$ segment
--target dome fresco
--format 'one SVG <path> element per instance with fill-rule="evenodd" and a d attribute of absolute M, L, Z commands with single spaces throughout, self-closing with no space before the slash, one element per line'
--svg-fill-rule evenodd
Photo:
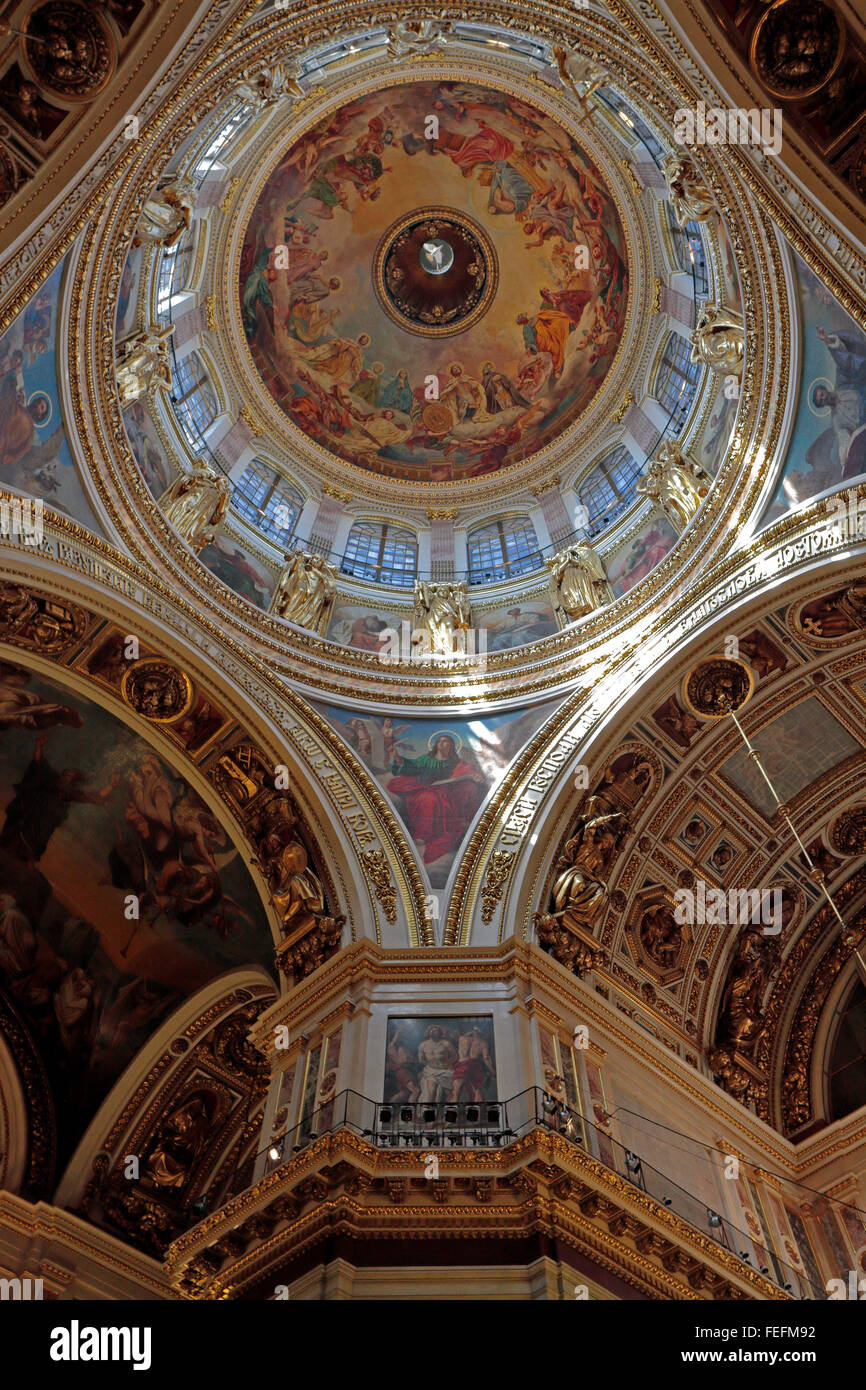
<path fill-rule="evenodd" d="M 628 268 L 622 224 L 602 177 L 577 143 L 548 116 L 518 98 L 472 83 L 450 81 L 389 86 L 353 102 L 321 121 L 289 148 L 264 185 L 244 235 L 239 286 L 245 336 L 256 365 L 273 398 L 305 435 L 345 460 L 383 475 L 422 481 L 442 481 L 490 474 L 533 454 L 569 429 L 600 387 L 620 342 L 628 293 Z"/>

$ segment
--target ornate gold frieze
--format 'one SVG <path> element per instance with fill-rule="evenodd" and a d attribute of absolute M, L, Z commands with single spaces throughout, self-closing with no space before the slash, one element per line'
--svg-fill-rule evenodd
<path fill-rule="evenodd" d="M 635 398 L 634 393 L 630 390 L 626 390 L 623 394 L 619 403 L 611 413 L 610 418 L 613 423 L 618 423 L 622 421 L 630 408 L 635 404 Z"/>

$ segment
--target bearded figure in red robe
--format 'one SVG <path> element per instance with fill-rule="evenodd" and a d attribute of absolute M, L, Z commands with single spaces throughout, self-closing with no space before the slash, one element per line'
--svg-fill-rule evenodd
<path fill-rule="evenodd" d="M 471 764 L 460 757 L 461 741 L 454 734 L 442 731 L 433 735 L 428 744 L 430 754 L 419 757 L 393 757 L 391 764 L 392 777 L 387 785 L 388 792 L 403 799 L 405 807 L 405 820 L 414 839 L 423 844 L 423 861 L 428 864 L 457 849 L 473 816 L 483 802 L 485 785 L 483 775 Z"/>

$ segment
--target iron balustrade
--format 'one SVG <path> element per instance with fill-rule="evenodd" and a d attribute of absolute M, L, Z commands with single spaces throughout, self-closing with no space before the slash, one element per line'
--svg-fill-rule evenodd
<path fill-rule="evenodd" d="M 460 1149 L 504 1149 L 534 1130 L 541 1129 L 556 1133 L 676 1215 L 776 1285 L 793 1298 L 819 1300 L 828 1298 L 826 1289 L 809 1281 L 804 1271 L 782 1260 L 773 1248 L 736 1227 L 728 1217 L 654 1167 L 574 1109 L 539 1087 L 531 1087 L 507 1100 L 376 1102 L 349 1089 L 341 1092 L 260 1150 L 257 1159 L 265 1159 L 265 1171 L 271 1173 L 324 1135 L 349 1130 L 381 1150 L 417 1150 L 423 1171 L 423 1154 Z"/>

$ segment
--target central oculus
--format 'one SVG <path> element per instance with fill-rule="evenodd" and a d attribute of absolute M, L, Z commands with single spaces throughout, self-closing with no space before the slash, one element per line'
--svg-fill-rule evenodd
<path fill-rule="evenodd" d="M 445 274 L 452 267 L 454 260 L 454 251 L 450 244 L 440 237 L 435 237 L 431 240 L 423 242 L 419 256 L 421 267 L 430 274 L 439 275 Z"/>
<path fill-rule="evenodd" d="M 442 207 L 425 207 L 403 215 L 381 236 L 374 255 L 373 278 L 376 293 L 388 316 L 404 328 L 422 336 L 437 337 L 461 333 L 484 314 L 492 303 L 498 280 L 497 260 L 491 241 L 482 227 L 465 213 Z"/>

